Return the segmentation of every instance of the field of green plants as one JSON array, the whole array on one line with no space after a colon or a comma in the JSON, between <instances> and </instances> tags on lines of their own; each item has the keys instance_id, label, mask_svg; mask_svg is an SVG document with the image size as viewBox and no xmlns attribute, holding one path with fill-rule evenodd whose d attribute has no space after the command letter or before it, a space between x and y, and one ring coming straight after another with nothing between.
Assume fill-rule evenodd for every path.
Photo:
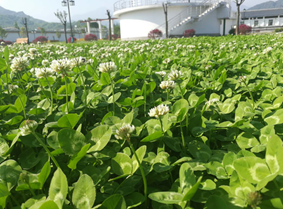
<instances>
[{"instance_id":1,"label":"field of green plants","mask_svg":"<svg viewBox=\"0 0 283 209\"><path fill-rule=\"evenodd\" d=\"M283 68L282 57L283 37L279 34L265 35L211 37L199 37L163 40L98 42L83 44L58 45L41 44L0 46L0 209L89 209L93 208L112 209L148 208L153 209L219 209L260 208L264 209L283 208L283 150L281 137L283 137Z\"/></svg>"}]
</instances>

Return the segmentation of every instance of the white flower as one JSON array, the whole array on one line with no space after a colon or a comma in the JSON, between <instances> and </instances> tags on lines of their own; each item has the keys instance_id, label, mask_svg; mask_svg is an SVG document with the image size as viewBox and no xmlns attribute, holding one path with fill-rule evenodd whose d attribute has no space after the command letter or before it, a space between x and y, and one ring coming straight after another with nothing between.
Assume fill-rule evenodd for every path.
<instances>
[{"instance_id":1,"label":"white flower","mask_svg":"<svg viewBox=\"0 0 283 209\"><path fill-rule=\"evenodd\" d=\"M268 52L272 51L273 48L271 47L267 47L267 48L263 50L263 54L267 54Z\"/></svg>"},{"instance_id":2,"label":"white flower","mask_svg":"<svg viewBox=\"0 0 283 209\"><path fill-rule=\"evenodd\" d=\"M167 58L164 60L163 61L164 64L168 64L171 60L170 58Z\"/></svg>"},{"instance_id":3,"label":"white flower","mask_svg":"<svg viewBox=\"0 0 283 209\"><path fill-rule=\"evenodd\" d=\"M43 66L48 66L50 64L48 60L43 60L42 63Z\"/></svg>"},{"instance_id":4,"label":"white flower","mask_svg":"<svg viewBox=\"0 0 283 209\"><path fill-rule=\"evenodd\" d=\"M165 71L161 71L159 72L155 72L155 74L157 74L163 77L167 76L166 75L166 72Z\"/></svg>"},{"instance_id":5,"label":"white flower","mask_svg":"<svg viewBox=\"0 0 283 209\"><path fill-rule=\"evenodd\" d=\"M160 85L160 88L163 89L174 89L175 87L175 82L173 81L162 81Z\"/></svg>"},{"instance_id":6,"label":"white flower","mask_svg":"<svg viewBox=\"0 0 283 209\"><path fill-rule=\"evenodd\" d=\"M37 49L35 48L30 48L29 50L30 54L35 55L33 54L37 54Z\"/></svg>"},{"instance_id":7,"label":"white flower","mask_svg":"<svg viewBox=\"0 0 283 209\"><path fill-rule=\"evenodd\" d=\"M135 130L135 126L133 125L131 126L130 124L126 124L124 125L120 128L117 131L116 129L116 133L115 135L116 139L126 140L130 140L130 136L133 131Z\"/></svg>"},{"instance_id":8,"label":"white flower","mask_svg":"<svg viewBox=\"0 0 283 209\"><path fill-rule=\"evenodd\" d=\"M60 60L53 60L50 66L53 71L57 73L61 73L60 72L64 73L72 68L72 62L68 59L62 59Z\"/></svg>"},{"instance_id":9,"label":"white flower","mask_svg":"<svg viewBox=\"0 0 283 209\"><path fill-rule=\"evenodd\" d=\"M51 76L55 73L54 72L51 68L33 68L32 71L34 71L36 77L38 78L42 78Z\"/></svg>"},{"instance_id":10,"label":"white flower","mask_svg":"<svg viewBox=\"0 0 283 209\"><path fill-rule=\"evenodd\" d=\"M181 71L176 70L172 70L168 76L168 79L172 81L177 80L182 76L182 75Z\"/></svg>"},{"instance_id":11,"label":"white flower","mask_svg":"<svg viewBox=\"0 0 283 209\"><path fill-rule=\"evenodd\" d=\"M38 125L38 123L36 121L32 120L26 120L24 124L20 129L20 132L21 136L25 136L30 134L34 131L35 131Z\"/></svg>"},{"instance_id":12,"label":"white flower","mask_svg":"<svg viewBox=\"0 0 283 209\"><path fill-rule=\"evenodd\" d=\"M216 102L220 101L219 100L218 98L213 98L215 99L212 99L206 102L206 105L209 106L210 106Z\"/></svg>"},{"instance_id":13,"label":"white flower","mask_svg":"<svg viewBox=\"0 0 283 209\"><path fill-rule=\"evenodd\" d=\"M108 73L113 71L117 70L117 67L114 62L109 62L105 63L101 63L99 66L99 71L102 72Z\"/></svg>"},{"instance_id":14,"label":"white flower","mask_svg":"<svg viewBox=\"0 0 283 209\"><path fill-rule=\"evenodd\" d=\"M158 105L158 106L151 109L150 109L149 113L148 113L150 117L154 117L158 118L160 116L167 114L169 111L169 107L166 105L160 104L162 105Z\"/></svg>"},{"instance_id":15,"label":"white flower","mask_svg":"<svg viewBox=\"0 0 283 209\"><path fill-rule=\"evenodd\" d=\"M1 45L4 45L5 43L6 42L1 42Z\"/></svg>"},{"instance_id":16,"label":"white flower","mask_svg":"<svg viewBox=\"0 0 283 209\"><path fill-rule=\"evenodd\" d=\"M12 60L11 70L14 72L19 71L23 71L29 64L28 58L26 57L17 57Z\"/></svg>"},{"instance_id":17,"label":"white flower","mask_svg":"<svg viewBox=\"0 0 283 209\"><path fill-rule=\"evenodd\" d=\"M18 89L19 87L16 85L9 85L8 87L10 91L14 91Z\"/></svg>"},{"instance_id":18,"label":"white flower","mask_svg":"<svg viewBox=\"0 0 283 209\"><path fill-rule=\"evenodd\" d=\"M246 76L240 76L239 79L240 84L241 82L245 82L246 78Z\"/></svg>"}]
</instances>

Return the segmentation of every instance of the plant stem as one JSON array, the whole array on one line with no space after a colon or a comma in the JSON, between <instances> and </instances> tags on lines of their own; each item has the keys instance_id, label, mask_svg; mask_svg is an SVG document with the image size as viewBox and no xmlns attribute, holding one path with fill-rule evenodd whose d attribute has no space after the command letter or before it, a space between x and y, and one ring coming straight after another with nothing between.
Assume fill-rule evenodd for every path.
<instances>
[{"instance_id":1,"label":"plant stem","mask_svg":"<svg viewBox=\"0 0 283 209\"><path fill-rule=\"evenodd\" d=\"M85 104L87 107L87 94L85 84L83 77L82 72L79 66L77 66L79 70L80 74L81 81L84 89L85 95Z\"/></svg>"},{"instance_id":2,"label":"plant stem","mask_svg":"<svg viewBox=\"0 0 283 209\"><path fill-rule=\"evenodd\" d=\"M181 86L179 82L177 82L180 90L182 99L184 98L183 95Z\"/></svg>"},{"instance_id":3,"label":"plant stem","mask_svg":"<svg viewBox=\"0 0 283 209\"><path fill-rule=\"evenodd\" d=\"M114 113L113 116L115 116L114 83L111 77L110 77L110 80L111 80L111 88L112 88L112 98L113 98L113 112ZM110 76L110 75L109 75Z\"/></svg>"},{"instance_id":4,"label":"plant stem","mask_svg":"<svg viewBox=\"0 0 283 209\"><path fill-rule=\"evenodd\" d=\"M10 195L11 199L15 202L17 206L21 206L20 205L16 198L13 197L13 195Z\"/></svg>"},{"instance_id":5,"label":"plant stem","mask_svg":"<svg viewBox=\"0 0 283 209\"><path fill-rule=\"evenodd\" d=\"M24 115L24 118L27 119L26 116L25 108L23 104L22 100L19 94L18 93L18 97L22 106Z\"/></svg>"},{"instance_id":6,"label":"plant stem","mask_svg":"<svg viewBox=\"0 0 283 209\"><path fill-rule=\"evenodd\" d=\"M146 82L144 79L144 86L145 84L144 91L144 102L145 100L144 107L144 117L148 116L147 115L146 109L146 105L147 101L146 102L147 92Z\"/></svg>"},{"instance_id":7,"label":"plant stem","mask_svg":"<svg viewBox=\"0 0 283 209\"><path fill-rule=\"evenodd\" d=\"M11 103L11 97L9 89L8 75L8 66L6 69L6 73L7 87L7 91L9 96L9 100Z\"/></svg>"},{"instance_id":8,"label":"plant stem","mask_svg":"<svg viewBox=\"0 0 283 209\"><path fill-rule=\"evenodd\" d=\"M169 101L169 89L167 89L167 101Z\"/></svg>"},{"instance_id":9,"label":"plant stem","mask_svg":"<svg viewBox=\"0 0 283 209\"><path fill-rule=\"evenodd\" d=\"M244 84L245 84L248 91L252 100L253 104L253 109L255 109L255 104L253 96L247 84L244 82Z\"/></svg>"},{"instance_id":10,"label":"plant stem","mask_svg":"<svg viewBox=\"0 0 283 209\"><path fill-rule=\"evenodd\" d=\"M59 164L58 163L47 147L42 141L36 134L37 133L33 132L32 133L40 144L45 150L48 154L58 169L59 168L60 168Z\"/></svg>"},{"instance_id":11,"label":"plant stem","mask_svg":"<svg viewBox=\"0 0 283 209\"><path fill-rule=\"evenodd\" d=\"M180 123L181 136L182 140L182 144L184 151L185 149L185 141L183 132L182 123Z\"/></svg>"},{"instance_id":12,"label":"plant stem","mask_svg":"<svg viewBox=\"0 0 283 209\"><path fill-rule=\"evenodd\" d=\"M68 100L68 87L67 76L65 76L65 80L66 90L66 101L67 111L67 115L69 113Z\"/></svg>"},{"instance_id":13,"label":"plant stem","mask_svg":"<svg viewBox=\"0 0 283 209\"><path fill-rule=\"evenodd\" d=\"M131 142L129 141L131 140L127 140L131 149L134 154L134 155L136 158L141 172L144 186L144 195L146 199L145 198L145 203L147 206L147 182L145 174L143 168L139 159Z\"/></svg>"},{"instance_id":14,"label":"plant stem","mask_svg":"<svg viewBox=\"0 0 283 209\"><path fill-rule=\"evenodd\" d=\"M45 77L46 80L48 84L50 92L51 97L51 101L50 114L51 116L53 109L53 95L50 83L49 82L47 77Z\"/></svg>"}]
</instances>

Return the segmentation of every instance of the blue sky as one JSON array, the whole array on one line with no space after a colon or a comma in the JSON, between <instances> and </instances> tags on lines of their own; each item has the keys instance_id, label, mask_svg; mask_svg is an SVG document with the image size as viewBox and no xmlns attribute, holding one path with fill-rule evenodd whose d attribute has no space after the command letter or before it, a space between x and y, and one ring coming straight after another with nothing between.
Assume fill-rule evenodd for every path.
<instances>
[{"instance_id":1,"label":"blue sky","mask_svg":"<svg viewBox=\"0 0 283 209\"><path fill-rule=\"evenodd\" d=\"M54 12L58 10L67 10L67 8L61 6L61 0L0 0L0 6L13 11L22 11L31 16L35 18L41 19L47 21L54 21L58 22L58 19L54 16ZM113 11L113 5L117 0L75 0L76 6L71 7L71 14L74 19L84 19L88 17L95 18L106 18L106 9L110 9L110 11ZM247 8L263 2L265 2L268 0L246 0L244 4Z\"/></svg>"}]
</instances>

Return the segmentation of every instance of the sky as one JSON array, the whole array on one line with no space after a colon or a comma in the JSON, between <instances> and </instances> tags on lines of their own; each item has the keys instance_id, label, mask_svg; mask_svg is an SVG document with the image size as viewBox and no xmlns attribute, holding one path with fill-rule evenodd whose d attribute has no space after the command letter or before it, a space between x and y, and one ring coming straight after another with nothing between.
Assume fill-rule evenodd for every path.
<instances>
[{"instance_id":1,"label":"sky","mask_svg":"<svg viewBox=\"0 0 283 209\"><path fill-rule=\"evenodd\" d=\"M62 11L63 9L67 11L67 7L61 7L61 0L0 0L0 5L6 9L18 12L22 11L26 14L38 19L44 20L50 22L58 22L58 20L53 13L58 10ZM71 13L72 19L76 20L81 19L86 19L87 17L96 18L107 18L106 11L108 9L113 12L113 4L119 0L75 0L75 6L71 7ZM244 5L243 3L243 8L248 8L257 4L268 1L269 0L245 0Z\"/></svg>"}]
</instances>

